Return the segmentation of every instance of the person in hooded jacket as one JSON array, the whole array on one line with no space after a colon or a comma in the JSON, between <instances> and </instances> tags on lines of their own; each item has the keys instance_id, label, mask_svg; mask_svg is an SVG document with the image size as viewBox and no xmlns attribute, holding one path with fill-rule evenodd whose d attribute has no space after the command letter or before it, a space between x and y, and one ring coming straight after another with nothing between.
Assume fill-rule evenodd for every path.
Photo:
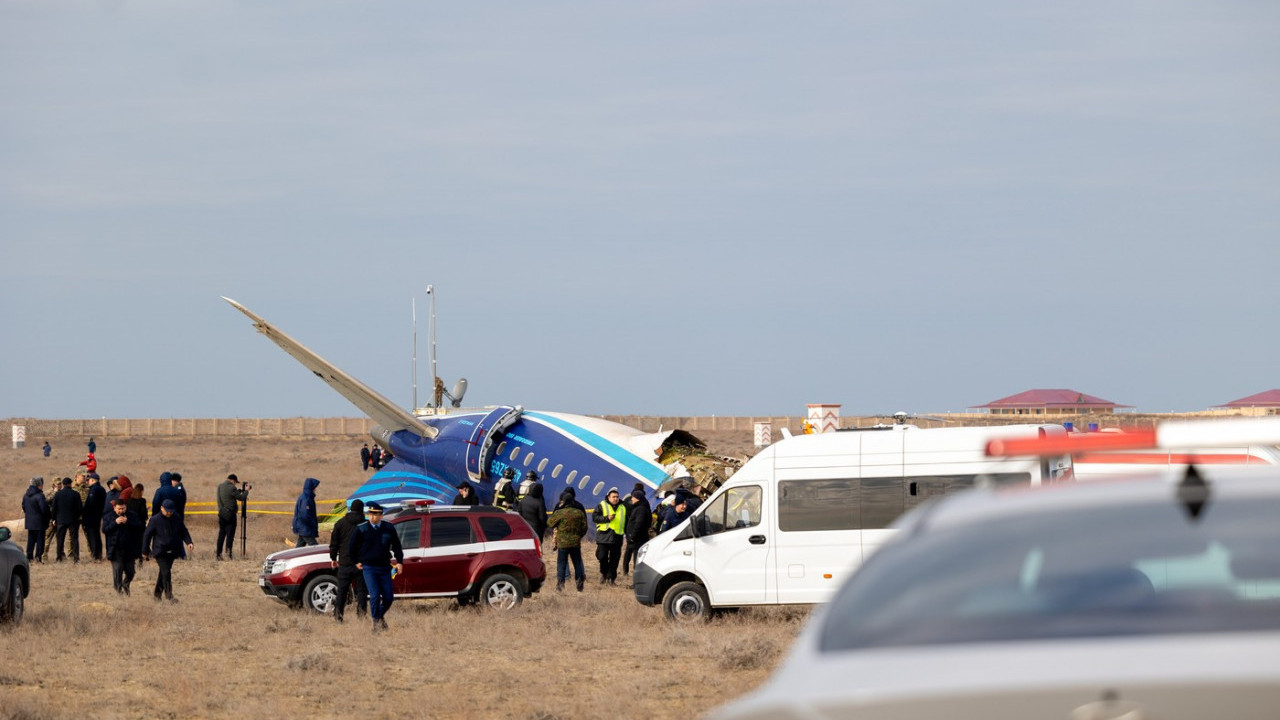
<instances>
[{"instance_id":1,"label":"person in hooded jacket","mask_svg":"<svg viewBox=\"0 0 1280 720\"><path fill-rule=\"evenodd\" d=\"M150 514L152 516L159 515L163 500L172 500L175 504L176 509L178 500L183 494L173 486L172 477L172 473L166 471L161 473L159 477L159 485L153 496L151 503Z\"/></svg>"},{"instance_id":2,"label":"person in hooded jacket","mask_svg":"<svg viewBox=\"0 0 1280 720\"><path fill-rule=\"evenodd\" d=\"M627 499L628 503L624 533L625 547L622 558L622 572L624 577L628 575L631 561L635 556L640 547L648 541L652 518L651 508L643 490L638 486Z\"/></svg>"},{"instance_id":3,"label":"person in hooded jacket","mask_svg":"<svg viewBox=\"0 0 1280 720\"><path fill-rule=\"evenodd\" d=\"M105 555L112 562L113 585L118 594L130 595L130 586L135 574L135 564L142 554L142 541L145 525L136 515L128 510L128 501L117 497L112 504L112 508L104 517L102 524L102 531L105 538Z\"/></svg>"},{"instance_id":4,"label":"person in hooded jacket","mask_svg":"<svg viewBox=\"0 0 1280 720\"><path fill-rule=\"evenodd\" d=\"M38 476L32 478L23 499L22 504L24 515L24 526L27 532L26 555L28 562L35 561L42 562L45 551L45 534L51 518L50 508L43 491L44 477Z\"/></svg>"},{"instance_id":5,"label":"person in hooded jacket","mask_svg":"<svg viewBox=\"0 0 1280 720\"><path fill-rule=\"evenodd\" d=\"M581 550L581 541L588 531L587 519L584 507L576 499L575 489L567 486L562 493L554 511L547 522L548 528L554 529L554 543L557 553L557 591L561 591L569 576L569 563L572 562L577 591L582 592L585 584L585 570Z\"/></svg>"},{"instance_id":6,"label":"person in hooded jacket","mask_svg":"<svg viewBox=\"0 0 1280 720\"><path fill-rule=\"evenodd\" d=\"M57 546L56 562L62 562L65 557L64 551L66 535L70 530L71 540L71 553L73 562L79 563L79 539L78 530L82 516L83 504L79 494L72 486L71 478L63 477L62 486L54 496L50 508L56 528Z\"/></svg>"},{"instance_id":7,"label":"person in hooded jacket","mask_svg":"<svg viewBox=\"0 0 1280 720\"><path fill-rule=\"evenodd\" d=\"M519 501L518 512L528 523L538 537L540 542L544 539L547 526L547 517L546 508L543 496L543 487L541 483L535 483L529 487L527 495Z\"/></svg>"},{"instance_id":8,"label":"person in hooded jacket","mask_svg":"<svg viewBox=\"0 0 1280 720\"><path fill-rule=\"evenodd\" d=\"M148 511L148 503L145 497L145 487L142 483L132 484L122 490L121 499L126 499L128 510L138 516L145 526L148 522L149 518ZM139 569L142 565L143 561L140 556L137 561Z\"/></svg>"},{"instance_id":9,"label":"person in hooded jacket","mask_svg":"<svg viewBox=\"0 0 1280 720\"><path fill-rule=\"evenodd\" d=\"M479 499L474 488L470 483L464 481L457 486L458 492L453 499L451 504L457 506L474 506L479 505Z\"/></svg>"},{"instance_id":10,"label":"person in hooded jacket","mask_svg":"<svg viewBox=\"0 0 1280 720\"><path fill-rule=\"evenodd\" d=\"M297 537L297 547L316 545L318 541L318 517L316 507L316 489L320 483L319 479L311 478L305 478L303 488L296 501L292 525L292 530Z\"/></svg>"},{"instance_id":11,"label":"person in hooded jacket","mask_svg":"<svg viewBox=\"0 0 1280 720\"><path fill-rule=\"evenodd\" d=\"M333 568L337 570L337 588L334 604L334 620L342 623L349 592L354 582L357 615L362 617L368 612L368 593L364 580L362 571L356 568L355 560L350 553L350 540L356 529L365 522L364 505L363 500L357 499L352 501L346 514L336 522L333 528L329 545L329 553Z\"/></svg>"}]
</instances>

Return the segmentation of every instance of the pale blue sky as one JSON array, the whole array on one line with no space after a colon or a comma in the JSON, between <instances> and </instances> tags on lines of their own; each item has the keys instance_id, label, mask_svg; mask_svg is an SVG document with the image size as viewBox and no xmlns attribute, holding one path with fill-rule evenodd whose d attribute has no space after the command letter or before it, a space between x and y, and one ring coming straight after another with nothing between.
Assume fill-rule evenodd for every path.
<instances>
[{"instance_id":1,"label":"pale blue sky","mask_svg":"<svg viewBox=\"0 0 1280 720\"><path fill-rule=\"evenodd\" d=\"M800 415L808 402L844 403L846 414L956 411L1034 387L1068 387L1150 411L1195 410L1279 386L1274 310L1280 300L1280 5L1270 2L478 2L13 2L0 3L0 417L294 416L359 414L218 298L233 297L392 399L411 404L411 299L425 318L426 284L437 286L440 375L469 378L468 404L520 403L532 408L586 413ZM420 322L420 399L429 385L425 321Z\"/></svg>"}]
</instances>

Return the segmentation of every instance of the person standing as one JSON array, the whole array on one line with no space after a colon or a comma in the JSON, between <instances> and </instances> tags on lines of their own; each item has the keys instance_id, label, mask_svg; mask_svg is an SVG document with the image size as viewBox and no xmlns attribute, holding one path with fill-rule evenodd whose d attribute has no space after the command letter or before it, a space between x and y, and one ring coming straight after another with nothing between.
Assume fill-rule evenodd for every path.
<instances>
[{"instance_id":1,"label":"person standing","mask_svg":"<svg viewBox=\"0 0 1280 720\"><path fill-rule=\"evenodd\" d=\"M159 601L162 595L171 602L177 602L172 590L172 565L183 547L189 552L194 550L192 539L182 518L175 513L176 504L172 499L162 501L159 513L152 516L145 529L142 540L142 555L144 559L154 559L159 567L154 593L155 600Z\"/></svg>"},{"instance_id":2,"label":"person standing","mask_svg":"<svg viewBox=\"0 0 1280 720\"><path fill-rule=\"evenodd\" d=\"M128 501L117 497L112 504L112 510L103 518L102 531L105 538L106 557L111 561L112 567L113 586L117 593L130 595L130 586L135 574L135 563L142 553L142 539L145 526L139 517L128 510Z\"/></svg>"},{"instance_id":3,"label":"person standing","mask_svg":"<svg viewBox=\"0 0 1280 720\"><path fill-rule=\"evenodd\" d=\"M355 560L350 553L350 540L356 529L365 522L363 501L357 498L351 504L346 514L335 523L330 539L329 550L332 565L337 571L337 589L334 602L334 617L337 622L342 622L349 592L354 582L355 599L357 608L357 616L362 616L368 611L368 592L361 571L356 568Z\"/></svg>"},{"instance_id":4,"label":"person standing","mask_svg":"<svg viewBox=\"0 0 1280 720\"><path fill-rule=\"evenodd\" d=\"M515 488L513 486L513 481L515 477L515 470L510 467L506 467L502 472L500 478L494 486L494 505L504 510L511 510L515 508L516 504Z\"/></svg>"},{"instance_id":5,"label":"person standing","mask_svg":"<svg viewBox=\"0 0 1280 720\"><path fill-rule=\"evenodd\" d=\"M96 472L97 462L94 453L90 452L85 460L80 462L79 466L85 466L85 472L90 473Z\"/></svg>"},{"instance_id":6,"label":"person standing","mask_svg":"<svg viewBox=\"0 0 1280 720\"><path fill-rule=\"evenodd\" d=\"M127 504L128 510L133 513L143 522L144 526L148 523L148 503L145 497L145 486L141 483L126 488L122 491L121 498L126 500ZM141 556L137 560L137 564L140 569L143 562Z\"/></svg>"},{"instance_id":7,"label":"person standing","mask_svg":"<svg viewBox=\"0 0 1280 720\"><path fill-rule=\"evenodd\" d=\"M358 526L349 543L350 554L356 562L356 568L362 571L369 594L369 608L374 634L388 627L384 616L394 601L394 589L392 581L392 567L398 574L403 564L403 550L395 529L388 523L382 523L383 507L376 502L370 502L366 507L368 521Z\"/></svg>"},{"instance_id":8,"label":"person standing","mask_svg":"<svg viewBox=\"0 0 1280 720\"><path fill-rule=\"evenodd\" d=\"M96 443L93 437L90 437L87 443L88 453L91 455L96 453Z\"/></svg>"},{"instance_id":9,"label":"person standing","mask_svg":"<svg viewBox=\"0 0 1280 720\"><path fill-rule=\"evenodd\" d=\"M370 465L371 455L370 450L366 442L361 449L360 454L362 465L362 470L367 471Z\"/></svg>"},{"instance_id":10,"label":"person standing","mask_svg":"<svg viewBox=\"0 0 1280 720\"><path fill-rule=\"evenodd\" d=\"M619 490L615 487L610 487L605 498L593 511L592 518L596 525L596 540L597 544L596 555L600 565L601 583L616 584L617 570L621 554L621 547L626 525L627 507L621 504Z\"/></svg>"},{"instance_id":11,"label":"person standing","mask_svg":"<svg viewBox=\"0 0 1280 720\"><path fill-rule=\"evenodd\" d=\"M518 502L518 512L528 523L541 542L545 536L547 525L546 509L543 494L543 487L541 483L534 483L529 489L528 494Z\"/></svg>"},{"instance_id":12,"label":"person standing","mask_svg":"<svg viewBox=\"0 0 1280 720\"><path fill-rule=\"evenodd\" d=\"M321 482L314 478L305 478L303 489L296 501L292 525L292 530L297 537L296 546L301 547L316 545L318 540L318 520L315 497L315 490Z\"/></svg>"},{"instance_id":13,"label":"person standing","mask_svg":"<svg viewBox=\"0 0 1280 720\"><path fill-rule=\"evenodd\" d=\"M51 447L50 442L46 441L43 446L43 456L46 458L50 457L51 451Z\"/></svg>"},{"instance_id":14,"label":"person standing","mask_svg":"<svg viewBox=\"0 0 1280 720\"><path fill-rule=\"evenodd\" d=\"M381 467L382 451L380 447L375 445L370 452L370 465L376 470Z\"/></svg>"},{"instance_id":15,"label":"person standing","mask_svg":"<svg viewBox=\"0 0 1280 720\"><path fill-rule=\"evenodd\" d=\"M87 477L88 481L86 495L84 500L81 523L91 557L95 561L101 561L103 557L103 545L101 531L101 527L106 507L106 492L100 482L99 476L94 472L90 472Z\"/></svg>"},{"instance_id":16,"label":"person standing","mask_svg":"<svg viewBox=\"0 0 1280 720\"><path fill-rule=\"evenodd\" d=\"M79 494L72 486L71 478L63 477L62 486L54 496L50 508L56 528L56 562L62 562L65 557L64 551L66 536L69 530L71 537L71 555L74 563L79 563L79 528L83 511L83 504Z\"/></svg>"},{"instance_id":17,"label":"person standing","mask_svg":"<svg viewBox=\"0 0 1280 720\"><path fill-rule=\"evenodd\" d=\"M216 500L218 524L218 534L215 548L216 560L222 561L224 545L227 560L233 560L233 550L239 506L239 502L247 499L247 484L242 488L238 486L238 476L232 472L218 487L216 493Z\"/></svg>"},{"instance_id":18,"label":"person standing","mask_svg":"<svg viewBox=\"0 0 1280 720\"><path fill-rule=\"evenodd\" d=\"M45 551L45 534L51 518L50 507L44 495L43 488L44 481L42 476L36 476L31 479L29 486L23 498L22 504L24 515L24 526L27 532L26 555L28 562L35 561L42 562Z\"/></svg>"},{"instance_id":19,"label":"person standing","mask_svg":"<svg viewBox=\"0 0 1280 720\"><path fill-rule=\"evenodd\" d=\"M451 504L457 506L475 506L479 504L479 499L473 487L467 481L463 481L457 486L458 492L453 499Z\"/></svg>"},{"instance_id":20,"label":"person standing","mask_svg":"<svg viewBox=\"0 0 1280 720\"><path fill-rule=\"evenodd\" d=\"M582 593L585 582L585 570L581 552L581 540L588 530L586 513L582 505L576 501L576 493L572 487L566 487L562 493L554 511L547 522L548 527L554 529L554 543L557 553L557 591L562 591L565 583L569 576L569 562L572 561L577 590Z\"/></svg>"},{"instance_id":21,"label":"person standing","mask_svg":"<svg viewBox=\"0 0 1280 720\"><path fill-rule=\"evenodd\" d=\"M638 550L648 541L652 518L651 508L642 487L636 487L628 498L629 505L626 512L625 541L625 548L622 559L622 572L624 577L628 575L631 560L635 557Z\"/></svg>"},{"instance_id":22,"label":"person standing","mask_svg":"<svg viewBox=\"0 0 1280 720\"><path fill-rule=\"evenodd\" d=\"M175 504L175 508L181 493L173 486L172 473L167 471L161 473L159 477L159 486L154 494L151 502L150 515L154 517L160 513L160 509L164 500L172 500Z\"/></svg>"}]
</instances>

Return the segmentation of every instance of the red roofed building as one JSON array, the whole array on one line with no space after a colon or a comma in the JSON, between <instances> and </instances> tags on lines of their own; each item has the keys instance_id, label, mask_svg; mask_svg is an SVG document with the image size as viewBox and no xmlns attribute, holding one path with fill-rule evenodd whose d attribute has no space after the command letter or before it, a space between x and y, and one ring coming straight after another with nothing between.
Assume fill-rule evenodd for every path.
<instances>
[{"instance_id":1,"label":"red roofed building","mask_svg":"<svg viewBox=\"0 0 1280 720\"><path fill-rule=\"evenodd\" d=\"M984 409L994 415L1071 415L1105 413L1113 413L1119 408L1129 408L1133 406L1120 405L1107 400L1068 389L1033 389L977 406L974 409Z\"/></svg>"},{"instance_id":2,"label":"red roofed building","mask_svg":"<svg viewBox=\"0 0 1280 720\"><path fill-rule=\"evenodd\" d=\"M1264 414L1271 415L1280 414L1280 389L1272 389L1229 402L1215 407L1239 409L1260 409Z\"/></svg>"}]
</instances>

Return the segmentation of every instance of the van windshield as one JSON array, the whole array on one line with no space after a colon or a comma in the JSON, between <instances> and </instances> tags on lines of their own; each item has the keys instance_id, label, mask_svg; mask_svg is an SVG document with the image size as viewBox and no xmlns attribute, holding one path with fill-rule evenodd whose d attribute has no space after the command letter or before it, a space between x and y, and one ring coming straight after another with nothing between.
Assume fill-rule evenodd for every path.
<instances>
[{"instance_id":1,"label":"van windshield","mask_svg":"<svg viewBox=\"0 0 1280 720\"><path fill-rule=\"evenodd\" d=\"M880 549L833 599L825 617L820 647L824 652L862 648L1083 637L1280 629L1280 499L1215 500L1197 523L1190 522L1173 501L1052 511L924 532Z\"/></svg>"}]
</instances>

